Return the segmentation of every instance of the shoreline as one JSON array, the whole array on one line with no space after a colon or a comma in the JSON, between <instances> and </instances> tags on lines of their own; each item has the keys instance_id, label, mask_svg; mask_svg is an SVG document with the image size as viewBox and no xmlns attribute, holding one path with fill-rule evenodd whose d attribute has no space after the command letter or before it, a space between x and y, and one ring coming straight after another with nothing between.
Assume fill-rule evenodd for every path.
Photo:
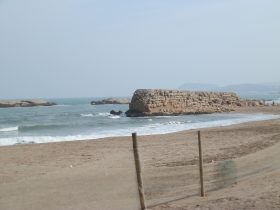
<instances>
[{"instance_id":1,"label":"shoreline","mask_svg":"<svg viewBox=\"0 0 280 210\"><path fill-rule=\"evenodd\" d=\"M155 137L159 136L170 135L174 135L187 132L195 132L199 130L204 131L202 130L216 129L220 129L228 127L240 126L244 124L244 125L252 123L261 122L271 121L280 120L280 115L279 118L269 119L255 120L236 123L225 125L220 125L208 127L203 127L186 129L177 131L172 131L164 133L152 134L144 134L140 135L136 132L138 137L151 137L155 136ZM132 136L130 135L122 135L118 136L113 136L84 139L66 140L61 140L50 142L40 142L38 143L34 142L22 143L18 143L10 145L0 145L0 149L2 147L8 147L26 145L48 144L54 144L71 142L92 141L101 141L105 140L106 141L108 139L129 138Z\"/></svg>"},{"instance_id":2,"label":"shoreline","mask_svg":"<svg viewBox=\"0 0 280 210\"><path fill-rule=\"evenodd\" d=\"M263 121L276 119L280 119L280 106L265 106L263 107L243 107L236 110L228 113L229 114L254 114L261 115L259 114L270 115L277 115L278 117L270 119L241 119L237 122L231 122L219 120L221 121L216 125L212 123L216 121L204 122L192 123L189 128L183 127L175 129L174 131L170 128L168 128L172 130L167 131L161 130L163 131L154 131L151 133L146 133L142 131L138 127L139 132L130 128L131 132L126 134L122 134L118 135L112 134L102 136L102 135L94 137L91 135L87 135L65 136L60 137L44 136L37 136L33 137L27 136L22 136L18 138L22 138L22 142L11 144L6 144L0 145L0 147L30 144L44 144L62 142L82 141L97 140L105 139L110 138L116 138L129 137L133 131L138 133L138 136L151 136L158 135L175 134L179 132L189 131L210 128L216 128L240 124L245 123ZM37 138L39 142L34 142L28 138ZM227 114L227 113L219 113L222 114Z\"/></svg>"}]
</instances>

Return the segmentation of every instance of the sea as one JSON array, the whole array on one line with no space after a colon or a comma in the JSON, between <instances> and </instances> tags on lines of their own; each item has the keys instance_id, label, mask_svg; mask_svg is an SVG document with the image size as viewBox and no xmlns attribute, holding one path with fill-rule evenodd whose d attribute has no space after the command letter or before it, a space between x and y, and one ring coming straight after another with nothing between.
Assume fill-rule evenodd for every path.
<instances>
[{"instance_id":1,"label":"sea","mask_svg":"<svg viewBox=\"0 0 280 210\"><path fill-rule=\"evenodd\" d=\"M111 110L120 111L124 112L128 110L128 105L91 105L89 101L101 99L101 98L67 98L65 99L48 99L48 101L54 102L58 105L46 107L30 107L0 108L0 146L19 144L42 143L91 139L92 140L106 137L129 136L134 132L141 135L164 134L186 130L211 127L231 125L246 122L273 119L280 118L280 115L267 114L221 113L195 115L173 116L136 117L127 117L123 114L119 116L110 115ZM279 98L275 101L280 103Z\"/></svg>"}]
</instances>

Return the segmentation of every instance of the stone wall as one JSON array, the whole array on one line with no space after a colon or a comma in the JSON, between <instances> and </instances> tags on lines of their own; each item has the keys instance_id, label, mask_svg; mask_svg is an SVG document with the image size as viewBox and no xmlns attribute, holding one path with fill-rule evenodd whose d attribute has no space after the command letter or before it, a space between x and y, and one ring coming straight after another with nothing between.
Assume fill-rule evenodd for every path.
<instances>
[{"instance_id":1,"label":"stone wall","mask_svg":"<svg viewBox=\"0 0 280 210\"><path fill-rule=\"evenodd\" d=\"M235 107L242 106L253 106L262 105L262 101L250 101L248 100L244 101L239 98L235 93L227 92L199 92L183 91L173 90L151 89L140 89L135 91L127 112L126 111L126 115L130 117L137 116L149 116L170 115L193 114L211 113L218 112L226 112L233 111Z\"/></svg>"}]
</instances>

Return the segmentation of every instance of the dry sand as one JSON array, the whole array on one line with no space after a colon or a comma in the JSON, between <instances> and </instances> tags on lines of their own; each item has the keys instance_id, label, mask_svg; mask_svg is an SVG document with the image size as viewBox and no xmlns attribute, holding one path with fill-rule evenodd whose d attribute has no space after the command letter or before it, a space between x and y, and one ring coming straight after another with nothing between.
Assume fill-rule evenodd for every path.
<instances>
[{"instance_id":1,"label":"dry sand","mask_svg":"<svg viewBox=\"0 0 280 210\"><path fill-rule=\"evenodd\" d=\"M197 135L195 130L163 135L146 136L138 137L146 200L149 209L244 209L280 209L280 120L274 120L246 123L225 127L202 129L206 191L207 196L203 198L199 197L199 185ZM130 210L139 209L139 205L131 138L127 137L120 137L96 140L38 144L20 145L0 147L0 210L66 210L109 209ZM252 108L241 109L237 112L260 112L280 114L280 106L276 107Z\"/></svg>"}]
</instances>

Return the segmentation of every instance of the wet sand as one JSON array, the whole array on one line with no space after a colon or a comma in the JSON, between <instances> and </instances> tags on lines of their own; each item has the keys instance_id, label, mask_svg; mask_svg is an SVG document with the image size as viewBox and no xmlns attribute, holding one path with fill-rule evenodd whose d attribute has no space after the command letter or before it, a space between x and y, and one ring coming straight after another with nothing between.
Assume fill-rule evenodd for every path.
<instances>
[{"instance_id":1,"label":"wet sand","mask_svg":"<svg viewBox=\"0 0 280 210\"><path fill-rule=\"evenodd\" d=\"M246 123L224 127L201 129L203 145L206 189L207 197L203 198L199 197L198 152L197 143L197 130L192 130L169 134L138 137L146 201L150 209L280 209L280 119ZM0 147L0 209L7 210L40 210L53 209L57 210L80 209L139 209L139 205L131 138L127 137L117 137L96 140L20 145ZM237 110L237 112L259 112L280 114L280 106L275 107L245 108ZM222 165L229 166L229 173L225 175L221 169Z\"/></svg>"}]
</instances>

